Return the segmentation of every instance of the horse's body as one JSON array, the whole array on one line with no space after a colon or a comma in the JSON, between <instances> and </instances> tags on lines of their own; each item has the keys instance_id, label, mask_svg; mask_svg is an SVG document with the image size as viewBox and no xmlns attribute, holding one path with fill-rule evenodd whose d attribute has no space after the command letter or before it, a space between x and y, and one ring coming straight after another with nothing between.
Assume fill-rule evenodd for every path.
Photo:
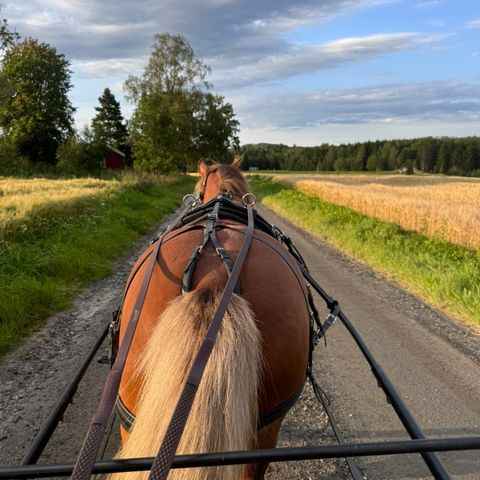
<instances>
[{"instance_id":1,"label":"horse's body","mask_svg":"<svg viewBox=\"0 0 480 480\"><path fill-rule=\"evenodd\" d=\"M264 413L274 411L301 390L305 379L309 348L309 314L306 289L300 270L293 259L278 241L263 232L256 230L240 275L241 296L233 296L198 392L177 453L189 453L274 447L285 412L269 424L257 429L258 420ZM124 405L137 417L130 435L122 431L124 446L120 455L124 457L155 456L192 362L202 341L228 277L223 263L209 242L198 259L192 278L192 291L182 295L181 290L183 271L193 250L202 243L203 230L183 228L167 234L162 243L122 378L120 396ZM236 165L207 167L201 163L204 201L228 190L236 201L247 187ZM169 478L219 479L240 478L262 478L267 465L254 467L223 467L204 469L172 470ZM133 269L122 309L121 340L147 268L153 246L142 255ZM217 239L234 261L245 236L245 225L226 220L216 232Z\"/></svg>"}]
</instances>

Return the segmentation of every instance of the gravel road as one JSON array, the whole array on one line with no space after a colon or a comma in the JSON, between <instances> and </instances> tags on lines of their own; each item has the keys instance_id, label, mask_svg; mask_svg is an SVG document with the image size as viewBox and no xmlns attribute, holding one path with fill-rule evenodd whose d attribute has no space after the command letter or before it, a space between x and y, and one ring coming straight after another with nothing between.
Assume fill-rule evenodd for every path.
<instances>
[{"instance_id":1,"label":"gravel road","mask_svg":"<svg viewBox=\"0 0 480 480\"><path fill-rule=\"evenodd\" d=\"M334 250L322 242L294 227L260 206L263 215L292 237L318 282L338 300L413 412L424 432L430 436L457 436L480 435L480 381L479 376L480 336L470 329L435 311L391 282ZM19 464L33 438L119 301L126 278L135 260L153 236L153 232L141 240L116 266L112 275L82 292L71 309L50 318L46 325L5 358L0 366L0 463L4 465ZM344 436L350 441L373 441L408 438L377 385L369 369L341 324L337 323L327 333L327 346L320 344L314 354L317 379L328 396ZM75 399L42 458L41 463L70 463L79 447L108 371L107 365L96 362L82 383ZM289 414L283 426L279 447L333 443L334 438L323 409L316 401L308 384L301 398ZM358 464L366 479L432 479L417 455L359 458ZM268 480L291 478L302 479L349 479L344 460L328 460L272 464L267 475ZM454 479L471 480L480 478L480 455L478 451L441 454ZM109 453L115 448L116 435L109 445ZM106 353L105 346L99 356Z\"/></svg>"}]
</instances>

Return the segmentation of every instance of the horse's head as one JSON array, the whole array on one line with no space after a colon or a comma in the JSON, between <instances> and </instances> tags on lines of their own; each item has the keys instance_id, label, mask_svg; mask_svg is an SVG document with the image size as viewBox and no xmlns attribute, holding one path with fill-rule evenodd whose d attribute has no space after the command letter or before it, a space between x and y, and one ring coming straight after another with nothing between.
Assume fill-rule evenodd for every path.
<instances>
[{"instance_id":1,"label":"horse's head","mask_svg":"<svg viewBox=\"0 0 480 480\"><path fill-rule=\"evenodd\" d=\"M243 195L250 191L247 181L240 171L240 167L241 159L235 158L231 165L219 164L215 164L208 166L205 161L201 160L198 165L198 171L200 174L201 178L197 185L195 190L201 201L205 203L218 195L230 195L234 201L241 201Z\"/></svg>"}]
</instances>

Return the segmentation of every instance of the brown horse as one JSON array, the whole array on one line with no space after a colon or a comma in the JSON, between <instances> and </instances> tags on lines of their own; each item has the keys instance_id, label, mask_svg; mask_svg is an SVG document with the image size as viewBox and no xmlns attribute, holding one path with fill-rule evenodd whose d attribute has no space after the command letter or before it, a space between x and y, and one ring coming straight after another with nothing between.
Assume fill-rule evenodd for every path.
<instances>
[{"instance_id":1,"label":"brown horse","mask_svg":"<svg viewBox=\"0 0 480 480\"><path fill-rule=\"evenodd\" d=\"M309 351L309 312L306 287L301 273L295 261L278 241L260 230L256 230L240 276L241 295L233 294L184 431L177 453L193 453L275 447L283 418L304 384ZM162 243L123 375L119 394L121 407L136 417L129 434L122 428L123 447L119 453L119 458L154 456L158 450L189 370L215 311L218 300L227 280L226 270L212 245L208 242L199 257L192 277L192 290L182 295L182 274L193 250L202 243L203 230L183 227L167 234ZM215 165L208 167L203 161L198 165L201 178L196 191L205 203L218 195L227 195L241 205L241 196L250 190L239 168L239 162L235 161L230 165ZM252 466L231 466L172 470L169 479L216 479L263 478L267 464ZM223 219L216 233L217 240L234 261L245 236L246 225ZM152 246L140 258L132 271L121 314L123 319L129 318L145 274ZM122 478L146 478L146 473L122 474ZM120 340L125 335L125 320L120 327Z\"/></svg>"}]
</instances>

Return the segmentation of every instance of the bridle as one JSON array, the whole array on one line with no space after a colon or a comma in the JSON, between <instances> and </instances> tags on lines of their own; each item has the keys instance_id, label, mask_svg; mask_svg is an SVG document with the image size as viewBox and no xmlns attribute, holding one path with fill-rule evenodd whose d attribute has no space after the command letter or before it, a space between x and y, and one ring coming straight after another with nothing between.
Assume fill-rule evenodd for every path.
<instances>
[{"instance_id":1,"label":"bridle","mask_svg":"<svg viewBox=\"0 0 480 480\"><path fill-rule=\"evenodd\" d=\"M209 170L206 175L202 182L200 190L196 198L195 206L196 205L205 204L204 199L206 191L206 188L209 176L213 173L218 172L218 168L213 170ZM220 195L228 198L231 199L233 198L233 193L228 190L224 190L226 191L222 191ZM243 201L243 197L248 194L244 194L242 198L242 203Z\"/></svg>"},{"instance_id":2,"label":"bridle","mask_svg":"<svg viewBox=\"0 0 480 480\"><path fill-rule=\"evenodd\" d=\"M205 193L208 179L211 173L213 173L213 171L211 170L209 170L202 182L201 188L197 198L198 198L198 203L203 204L204 202Z\"/></svg>"},{"instance_id":3,"label":"bridle","mask_svg":"<svg viewBox=\"0 0 480 480\"><path fill-rule=\"evenodd\" d=\"M198 195L198 203L204 203L204 199L208 178L211 172L209 171L203 180L201 187L201 189Z\"/></svg>"}]
</instances>

